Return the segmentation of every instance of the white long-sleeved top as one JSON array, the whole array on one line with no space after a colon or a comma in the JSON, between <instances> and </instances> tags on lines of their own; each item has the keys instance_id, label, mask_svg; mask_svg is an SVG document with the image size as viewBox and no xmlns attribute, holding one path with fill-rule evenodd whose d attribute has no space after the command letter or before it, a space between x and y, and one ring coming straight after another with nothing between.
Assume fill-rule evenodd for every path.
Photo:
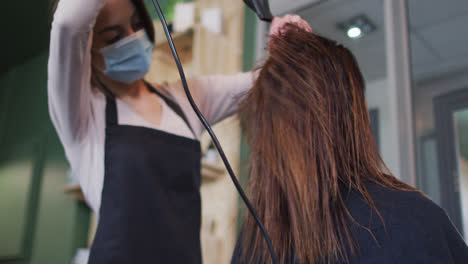
<instances>
[{"instance_id":1,"label":"white long-sleeved top","mask_svg":"<svg viewBox=\"0 0 468 264\"><path fill-rule=\"evenodd\" d=\"M87 202L95 212L99 211L105 171L104 165L105 115L106 98L99 90L91 88L91 55L92 31L97 15L104 4L105 0L61 0L54 15L52 26L50 42L50 52L48 64L48 95L50 116L62 143L73 174L77 176ZM235 112L239 98L252 86L253 78L252 73L241 73L233 76L212 76L196 78L189 81L189 87L200 109L210 123L215 123ZM148 127L185 137L194 138L184 121L167 106L163 100L159 99L162 109L162 115L160 123L157 127L137 114L127 105L117 98L118 124ZM194 130L197 138L201 135L203 128L185 97L183 89L180 82L166 85L165 89L169 94L181 107Z\"/></svg>"}]
</instances>

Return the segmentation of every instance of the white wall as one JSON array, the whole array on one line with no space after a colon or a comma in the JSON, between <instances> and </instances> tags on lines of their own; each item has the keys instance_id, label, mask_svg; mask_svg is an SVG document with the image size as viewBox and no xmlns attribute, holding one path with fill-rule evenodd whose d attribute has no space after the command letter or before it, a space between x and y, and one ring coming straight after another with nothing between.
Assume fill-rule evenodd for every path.
<instances>
[{"instance_id":1,"label":"white wall","mask_svg":"<svg viewBox=\"0 0 468 264\"><path fill-rule=\"evenodd\" d=\"M319 2L321 0L287 0L289 1L281 0L270 0L269 3L271 11L273 15L277 16L285 13L292 12L305 7L312 4Z\"/></svg>"},{"instance_id":2,"label":"white wall","mask_svg":"<svg viewBox=\"0 0 468 264\"><path fill-rule=\"evenodd\" d=\"M393 141L394 135L391 134L395 125L391 122L388 88L388 83L387 79L381 79L366 83L366 98L369 109L379 109L379 126L380 148L380 153L384 161L392 173L394 173L396 177L399 177L398 156L396 145L398 143Z\"/></svg>"}]
</instances>

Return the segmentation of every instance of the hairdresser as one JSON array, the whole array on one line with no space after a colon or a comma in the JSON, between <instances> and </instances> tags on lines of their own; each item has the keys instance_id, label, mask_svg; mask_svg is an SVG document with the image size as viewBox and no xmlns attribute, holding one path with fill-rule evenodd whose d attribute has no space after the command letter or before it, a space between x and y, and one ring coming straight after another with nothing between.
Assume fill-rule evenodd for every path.
<instances>
[{"instance_id":1,"label":"hairdresser","mask_svg":"<svg viewBox=\"0 0 468 264\"><path fill-rule=\"evenodd\" d=\"M89 263L201 263L200 234L200 162L201 158L199 138L203 128L187 101L181 84L151 84L143 80L151 65L155 34L152 22L142 0L60 0L57 5L52 24L48 70L48 92L50 115L64 148L73 173L78 177L87 202L98 215L98 227L91 251ZM251 87L254 78L252 73L241 73L233 76L214 76L197 78L189 81L189 86L197 104L209 123L213 124L236 112L237 98ZM287 21L305 25L299 17L288 16L277 20L275 25L281 25Z\"/></svg>"}]
</instances>

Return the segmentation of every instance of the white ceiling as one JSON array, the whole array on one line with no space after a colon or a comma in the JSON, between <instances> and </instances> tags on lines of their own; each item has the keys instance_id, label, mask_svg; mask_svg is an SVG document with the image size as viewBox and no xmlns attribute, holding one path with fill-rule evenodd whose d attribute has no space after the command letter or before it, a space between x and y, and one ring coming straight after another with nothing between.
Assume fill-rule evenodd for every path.
<instances>
[{"instance_id":1,"label":"white ceiling","mask_svg":"<svg viewBox=\"0 0 468 264\"><path fill-rule=\"evenodd\" d=\"M286 0L288 1L282 0L270 0L269 2L270 8L272 13L276 15L285 13L297 11L299 9L309 6L318 2L322 0Z\"/></svg>"},{"instance_id":2,"label":"white ceiling","mask_svg":"<svg viewBox=\"0 0 468 264\"><path fill-rule=\"evenodd\" d=\"M410 31L410 39L413 76L416 81L457 71L468 70L468 0L408 0ZM386 74L383 7L383 0L324 0L296 13L307 19L316 32L329 38L334 39L351 49L359 61L362 70L367 80L374 80L384 78ZM359 39L352 40L347 38L344 33L338 29L336 24L360 14L366 14L377 27L376 31ZM312 0L308 3L316 2Z\"/></svg>"}]
</instances>

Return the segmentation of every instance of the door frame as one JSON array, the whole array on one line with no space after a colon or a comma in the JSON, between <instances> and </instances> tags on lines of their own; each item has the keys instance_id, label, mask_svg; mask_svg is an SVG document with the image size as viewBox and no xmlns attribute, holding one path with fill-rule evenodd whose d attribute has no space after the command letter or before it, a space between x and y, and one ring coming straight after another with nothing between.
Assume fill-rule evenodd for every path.
<instances>
[{"instance_id":1,"label":"door frame","mask_svg":"<svg viewBox=\"0 0 468 264\"><path fill-rule=\"evenodd\" d=\"M437 142L437 148L439 177L441 205L447 212L453 223L463 235L463 226L460 196L459 178L458 171L457 156L453 115L454 112L468 107L468 89L467 87L435 97L433 101L435 124L435 130Z\"/></svg>"}]
</instances>

